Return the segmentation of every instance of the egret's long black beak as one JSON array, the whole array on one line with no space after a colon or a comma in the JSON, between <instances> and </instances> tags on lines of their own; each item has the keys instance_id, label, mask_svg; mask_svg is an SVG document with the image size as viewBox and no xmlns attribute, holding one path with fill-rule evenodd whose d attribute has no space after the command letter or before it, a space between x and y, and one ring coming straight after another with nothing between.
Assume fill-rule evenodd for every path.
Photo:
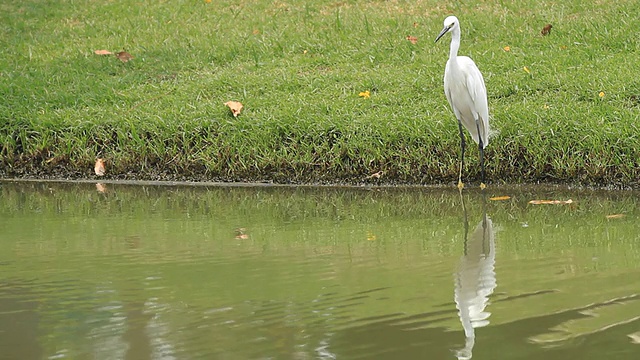
<instances>
[{"instance_id":1,"label":"egret's long black beak","mask_svg":"<svg viewBox=\"0 0 640 360\"><path fill-rule=\"evenodd\" d=\"M451 25L445 26L436 38L434 42L436 42L450 30L454 24L452 23Z\"/></svg>"}]
</instances>

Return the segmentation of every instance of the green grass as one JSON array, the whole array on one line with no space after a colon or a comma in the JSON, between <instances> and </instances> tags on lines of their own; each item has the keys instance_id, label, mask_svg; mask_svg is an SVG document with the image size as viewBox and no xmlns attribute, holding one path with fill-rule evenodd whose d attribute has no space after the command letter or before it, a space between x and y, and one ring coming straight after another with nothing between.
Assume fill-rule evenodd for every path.
<instances>
[{"instance_id":1,"label":"green grass","mask_svg":"<svg viewBox=\"0 0 640 360\"><path fill-rule=\"evenodd\" d=\"M611 3L572 1L566 3L530 1L513 3L477 1L462 5L430 1L262 1L61 1L50 3L31 1L0 3L0 176L92 177L95 158L105 158L108 178L242 180L286 182L373 183L444 183L456 180L459 157L458 126L443 94L442 78L450 41L432 43L447 15L454 13L461 19L462 37L461 55L471 55L483 73L487 85L492 126L497 131L486 151L488 176L493 183L532 182L563 182L587 185L638 186L640 177L640 35L640 17L635 0ZM465 178L478 182L479 172L476 148L470 149ZM130 52L136 58L124 64L112 56L93 55L99 49ZM238 118L232 117L223 102L238 100L246 106ZM539 35L546 22L554 25L549 37ZM415 46L405 39L408 34L418 37ZM368 100L357 95L366 89L372 93ZM379 171L385 172L379 180L368 176Z\"/></svg>"}]
</instances>

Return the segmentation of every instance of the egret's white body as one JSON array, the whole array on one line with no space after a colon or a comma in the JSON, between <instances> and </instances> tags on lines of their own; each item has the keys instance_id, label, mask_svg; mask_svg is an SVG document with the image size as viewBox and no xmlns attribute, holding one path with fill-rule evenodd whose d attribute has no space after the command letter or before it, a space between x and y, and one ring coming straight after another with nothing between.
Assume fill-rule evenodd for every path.
<instances>
[{"instance_id":1,"label":"egret's white body","mask_svg":"<svg viewBox=\"0 0 640 360\"><path fill-rule=\"evenodd\" d=\"M482 169L482 180L481 187L484 188L484 150L489 142L489 119L487 94L483 76L472 59L466 56L457 56L460 44L460 29L459 20L454 16L448 16L444 22L444 27L436 39L436 43L445 33L451 32L452 37L449 58L446 64L444 78L444 91L448 101L458 121L461 140L462 153L458 187L462 190L463 184L461 179L464 160L465 141L462 126L470 133L475 143L479 144L480 156L480 162Z\"/></svg>"},{"instance_id":2,"label":"egret's white body","mask_svg":"<svg viewBox=\"0 0 640 360\"><path fill-rule=\"evenodd\" d=\"M445 94L457 119L461 121L463 125L471 135L476 144L480 144L480 139L482 139L483 149L488 145L488 133L489 129L488 112L488 105L485 84L481 73L471 58L464 56L459 56L448 60L445 69L444 84ZM476 120L479 120L479 128L476 124Z\"/></svg>"}]
</instances>

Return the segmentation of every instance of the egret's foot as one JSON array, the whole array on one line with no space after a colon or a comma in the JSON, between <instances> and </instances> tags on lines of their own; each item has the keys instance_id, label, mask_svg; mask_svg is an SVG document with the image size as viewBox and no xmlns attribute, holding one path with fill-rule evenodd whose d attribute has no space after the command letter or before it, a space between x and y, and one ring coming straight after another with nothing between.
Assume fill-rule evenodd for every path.
<instances>
[{"instance_id":1,"label":"egret's foot","mask_svg":"<svg viewBox=\"0 0 640 360\"><path fill-rule=\"evenodd\" d=\"M484 190L486 188L486 184L485 184L482 182L481 181L480 188L482 190Z\"/></svg>"},{"instance_id":2,"label":"egret's foot","mask_svg":"<svg viewBox=\"0 0 640 360\"><path fill-rule=\"evenodd\" d=\"M463 187L464 189L464 184L460 179L457 186L460 191L462 191Z\"/></svg>"}]
</instances>

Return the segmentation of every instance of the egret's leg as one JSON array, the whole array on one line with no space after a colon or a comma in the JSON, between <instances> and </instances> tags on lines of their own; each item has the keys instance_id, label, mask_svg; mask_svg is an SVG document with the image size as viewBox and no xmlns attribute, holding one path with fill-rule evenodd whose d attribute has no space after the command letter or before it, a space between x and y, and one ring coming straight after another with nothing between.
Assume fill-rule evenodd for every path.
<instances>
[{"instance_id":1,"label":"egret's leg","mask_svg":"<svg viewBox=\"0 0 640 360\"><path fill-rule=\"evenodd\" d=\"M481 173L481 182L480 187L483 191L486 187L485 182L484 157L484 143L480 132L478 119L477 117L475 121L476 123L476 127L478 132L479 146L480 161Z\"/></svg>"},{"instance_id":2,"label":"egret's leg","mask_svg":"<svg viewBox=\"0 0 640 360\"><path fill-rule=\"evenodd\" d=\"M460 191L461 204L462 204L464 220L464 254L467 255L467 248L468 234L469 226L468 219L468 215L464 200L462 193L462 191Z\"/></svg>"},{"instance_id":3,"label":"egret's leg","mask_svg":"<svg viewBox=\"0 0 640 360\"><path fill-rule=\"evenodd\" d=\"M479 147L480 158L481 174L481 182L480 187L483 191L486 188L485 179L484 156L484 148L481 139Z\"/></svg>"},{"instance_id":4,"label":"egret's leg","mask_svg":"<svg viewBox=\"0 0 640 360\"><path fill-rule=\"evenodd\" d=\"M459 133L461 141L461 160L459 172L459 176L458 189L461 191L464 187L464 185L461 179L462 178L462 174L464 163L464 156L466 144L461 121L458 118L459 132Z\"/></svg>"}]
</instances>

